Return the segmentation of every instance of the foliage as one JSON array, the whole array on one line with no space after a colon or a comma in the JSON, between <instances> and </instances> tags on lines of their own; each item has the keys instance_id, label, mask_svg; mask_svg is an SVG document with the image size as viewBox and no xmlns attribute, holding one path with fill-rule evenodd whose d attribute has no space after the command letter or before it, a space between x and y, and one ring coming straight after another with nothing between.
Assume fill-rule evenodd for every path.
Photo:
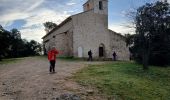
<instances>
[{"instance_id":1,"label":"foliage","mask_svg":"<svg viewBox=\"0 0 170 100\"><path fill-rule=\"evenodd\" d=\"M136 34L132 36L127 36L127 42L128 46L130 43L130 49L134 56L136 60L142 63L144 69L148 69L148 62L149 64L158 65L166 65L170 64L170 21L170 6L167 2L167 1L162 2L158 1L159 2L148 4L148 3L143 6L138 8L136 14L135 20L136 28ZM134 38L129 38L132 37Z\"/></svg>"},{"instance_id":2,"label":"foliage","mask_svg":"<svg viewBox=\"0 0 170 100\"><path fill-rule=\"evenodd\" d=\"M16 39L21 39L21 34L19 30L14 28L14 29L11 30L11 35L10 33L11 37L11 38Z\"/></svg>"},{"instance_id":3,"label":"foliage","mask_svg":"<svg viewBox=\"0 0 170 100\"><path fill-rule=\"evenodd\" d=\"M135 34L125 34L126 40L126 45L128 46L132 46L134 42L134 40L133 40L135 36Z\"/></svg>"},{"instance_id":4,"label":"foliage","mask_svg":"<svg viewBox=\"0 0 170 100\"><path fill-rule=\"evenodd\" d=\"M41 51L41 44L33 40L32 39L29 43L27 40L21 39L21 34L19 30L15 29L13 29L10 31L5 30L0 24L0 44L1 42L0 49L0 59L4 58L19 57L23 57L33 55L38 55Z\"/></svg>"},{"instance_id":5,"label":"foliage","mask_svg":"<svg viewBox=\"0 0 170 100\"><path fill-rule=\"evenodd\" d=\"M0 61L2 57L5 56L6 56L7 51L6 53L7 49L8 50L10 42L9 43L10 39L10 32L3 29L2 25L0 28L0 44L1 42L0 49Z\"/></svg>"},{"instance_id":6,"label":"foliage","mask_svg":"<svg viewBox=\"0 0 170 100\"><path fill-rule=\"evenodd\" d=\"M139 64L132 62L115 62L113 63L109 63L101 65L90 65L76 73L75 74L73 78L74 79L81 85L85 87L95 87L98 91L98 95L103 95L101 96L113 98L116 100L170 100L170 83L169 79L170 75L170 69L169 67L165 68L163 68L152 66L149 71L144 71ZM107 98L110 100L113 100L111 99Z\"/></svg>"},{"instance_id":7,"label":"foliage","mask_svg":"<svg viewBox=\"0 0 170 100\"><path fill-rule=\"evenodd\" d=\"M56 24L52 22L46 22L43 24L45 28L45 30L47 33L51 31L52 30L57 27L57 24Z\"/></svg>"}]
</instances>

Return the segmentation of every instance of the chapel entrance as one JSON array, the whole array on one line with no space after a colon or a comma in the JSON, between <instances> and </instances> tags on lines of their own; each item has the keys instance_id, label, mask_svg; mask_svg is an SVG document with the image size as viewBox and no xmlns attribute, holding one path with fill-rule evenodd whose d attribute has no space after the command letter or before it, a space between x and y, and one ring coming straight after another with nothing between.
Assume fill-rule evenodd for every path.
<instances>
[{"instance_id":1,"label":"chapel entrance","mask_svg":"<svg viewBox=\"0 0 170 100\"><path fill-rule=\"evenodd\" d=\"M104 44L100 44L99 47L99 57L104 57Z\"/></svg>"}]
</instances>

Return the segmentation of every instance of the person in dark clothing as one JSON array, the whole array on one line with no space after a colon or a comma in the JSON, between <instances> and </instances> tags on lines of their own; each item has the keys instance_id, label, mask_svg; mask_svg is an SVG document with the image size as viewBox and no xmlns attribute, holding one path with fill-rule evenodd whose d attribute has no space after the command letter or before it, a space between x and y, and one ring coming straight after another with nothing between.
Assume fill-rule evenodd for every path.
<instances>
[{"instance_id":1,"label":"person in dark clothing","mask_svg":"<svg viewBox=\"0 0 170 100\"><path fill-rule=\"evenodd\" d=\"M113 60L116 61L116 57L117 55L115 51L113 53Z\"/></svg>"},{"instance_id":2,"label":"person in dark clothing","mask_svg":"<svg viewBox=\"0 0 170 100\"><path fill-rule=\"evenodd\" d=\"M92 51L90 51L92 50L88 51L88 57L89 55L88 61L92 61Z\"/></svg>"}]
</instances>

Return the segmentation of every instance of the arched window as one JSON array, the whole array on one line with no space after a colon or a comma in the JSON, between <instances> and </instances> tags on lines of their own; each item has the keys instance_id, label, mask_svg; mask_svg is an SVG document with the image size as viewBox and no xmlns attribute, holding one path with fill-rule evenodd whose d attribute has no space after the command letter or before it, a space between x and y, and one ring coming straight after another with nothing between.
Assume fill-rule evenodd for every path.
<instances>
[{"instance_id":1,"label":"arched window","mask_svg":"<svg viewBox=\"0 0 170 100\"><path fill-rule=\"evenodd\" d=\"M99 1L99 10L103 10L103 2L101 1Z\"/></svg>"}]
</instances>

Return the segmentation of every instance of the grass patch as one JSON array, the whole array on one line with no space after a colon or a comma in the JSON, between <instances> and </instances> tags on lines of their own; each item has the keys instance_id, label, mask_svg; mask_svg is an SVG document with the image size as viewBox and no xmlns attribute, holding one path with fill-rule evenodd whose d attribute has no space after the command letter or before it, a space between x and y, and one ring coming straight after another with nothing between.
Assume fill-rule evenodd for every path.
<instances>
[{"instance_id":1,"label":"grass patch","mask_svg":"<svg viewBox=\"0 0 170 100\"><path fill-rule=\"evenodd\" d=\"M19 61L25 59L23 58L11 58L7 59L2 59L2 61L0 61L0 65L7 64L15 63Z\"/></svg>"},{"instance_id":2,"label":"grass patch","mask_svg":"<svg viewBox=\"0 0 170 100\"><path fill-rule=\"evenodd\" d=\"M85 59L84 58L80 58L68 57L57 57L56 59L62 60L65 61L84 61ZM46 56L42 55L44 56L34 56L41 59L43 59L48 60L48 56Z\"/></svg>"},{"instance_id":3,"label":"grass patch","mask_svg":"<svg viewBox=\"0 0 170 100\"><path fill-rule=\"evenodd\" d=\"M132 62L113 62L115 63L111 63L102 65L90 65L86 68L81 70L75 74L73 78L81 85L86 86L92 86L98 89L99 92L104 95L109 97L113 97L117 100L170 100L170 68L150 67L150 71L144 71L142 70L142 66Z\"/></svg>"},{"instance_id":4,"label":"grass patch","mask_svg":"<svg viewBox=\"0 0 170 100\"><path fill-rule=\"evenodd\" d=\"M47 60L49 58L45 55L40 55L42 56L34 56L35 58L44 59L42 60Z\"/></svg>"},{"instance_id":5,"label":"grass patch","mask_svg":"<svg viewBox=\"0 0 170 100\"><path fill-rule=\"evenodd\" d=\"M68 61L84 61L85 59L84 58L80 58L68 57L58 57L56 58L61 60Z\"/></svg>"}]
</instances>

